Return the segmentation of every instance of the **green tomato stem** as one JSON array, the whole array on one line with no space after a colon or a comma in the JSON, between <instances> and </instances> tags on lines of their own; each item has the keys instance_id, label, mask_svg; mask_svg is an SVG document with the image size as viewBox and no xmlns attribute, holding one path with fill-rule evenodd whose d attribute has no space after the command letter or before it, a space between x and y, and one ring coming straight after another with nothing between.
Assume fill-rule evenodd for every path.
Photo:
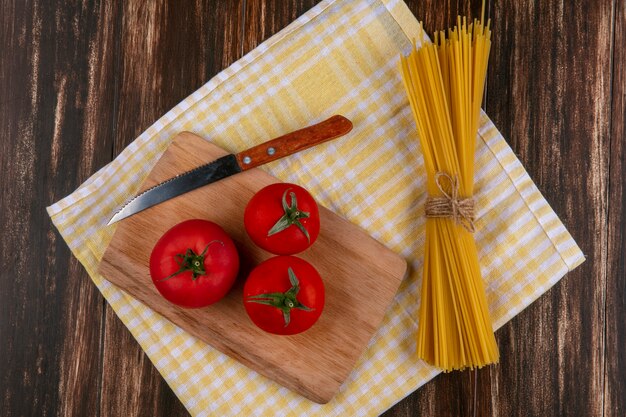
<instances>
[{"instance_id":1,"label":"green tomato stem","mask_svg":"<svg viewBox=\"0 0 626 417\"><path fill-rule=\"evenodd\" d=\"M292 287L284 293L279 292L271 293L267 293L249 296L245 301L271 306L279 309L282 311L285 324L285 328L290 324L290 313L292 309L298 309L306 311L312 311L313 309L306 306L297 300L297 295L300 289L299 281L291 267L289 267L288 270L289 277Z\"/></svg>"},{"instance_id":2,"label":"green tomato stem","mask_svg":"<svg viewBox=\"0 0 626 417\"><path fill-rule=\"evenodd\" d=\"M203 251L199 254L197 254L190 248L187 249L185 253L180 253L175 255L174 258L176 262L179 266L179 270L168 276L158 281L161 282L167 280L184 272L191 271L192 273L192 280L194 281L201 276L206 275L206 270L204 264L206 254L210 245L214 243L219 243L224 247L224 242L217 240L213 240L207 244Z\"/></svg>"},{"instance_id":3,"label":"green tomato stem","mask_svg":"<svg viewBox=\"0 0 626 417\"><path fill-rule=\"evenodd\" d=\"M310 241L310 236L307 230L301 222L300 219L306 218L310 218L310 213L306 212L300 211L297 205L297 200L294 192L289 192L289 188L284 191L282 198L282 206L284 213L272 227L268 232L267 237L271 236L295 225L306 237L309 243ZM287 202L287 197L288 191L291 198L291 207Z\"/></svg>"}]
</instances>

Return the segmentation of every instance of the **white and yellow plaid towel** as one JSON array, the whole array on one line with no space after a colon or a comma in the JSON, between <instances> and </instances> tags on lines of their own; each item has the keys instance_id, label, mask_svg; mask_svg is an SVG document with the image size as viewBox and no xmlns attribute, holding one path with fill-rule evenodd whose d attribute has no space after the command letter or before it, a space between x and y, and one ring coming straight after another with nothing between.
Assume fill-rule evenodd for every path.
<instances>
[{"instance_id":1,"label":"white and yellow plaid towel","mask_svg":"<svg viewBox=\"0 0 626 417\"><path fill-rule=\"evenodd\" d=\"M47 209L54 223L102 293L192 415L247 416L302 415L335 416L379 414L435 376L439 372L414 358L424 236L425 174L413 120L397 68L398 54L409 50L410 40L417 37L417 22L401 0L325 0L193 93L149 128L122 153L69 196ZM97 274L97 266L116 227L106 227L107 220L125 200L134 194L176 132L189 130L235 152L338 113L354 121L354 129L348 136L273 163L263 168L282 180L306 186L322 204L368 231L371 235L407 259L410 269L382 324L338 394L326 405L317 405L263 377L189 335L119 289ZM476 235L490 308L497 329L555 284L565 274L584 260L581 252L490 120L483 114L477 150L476 196L479 209Z\"/></svg>"}]
</instances>

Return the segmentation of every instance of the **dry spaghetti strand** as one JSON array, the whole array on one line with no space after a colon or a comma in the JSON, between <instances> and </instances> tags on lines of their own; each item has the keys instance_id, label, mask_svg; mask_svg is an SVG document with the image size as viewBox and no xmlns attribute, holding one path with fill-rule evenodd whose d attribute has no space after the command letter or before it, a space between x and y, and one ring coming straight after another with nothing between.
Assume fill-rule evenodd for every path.
<instances>
[{"instance_id":1,"label":"dry spaghetti strand","mask_svg":"<svg viewBox=\"0 0 626 417\"><path fill-rule=\"evenodd\" d=\"M465 18L458 17L456 26L446 32L435 33L435 43L426 42L414 45L411 54L400 59L400 69L409 101L416 123L427 173L427 188L431 199L454 199L448 205L455 207L472 198L474 177L474 157L477 132L491 40L490 23L484 24L484 1L481 21L475 20L469 24ZM417 353L420 358L446 371L457 369L481 367L498 361L499 355L489 313L472 230L461 222L456 212L448 217L428 217L426 223L426 242L417 344ZM441 182L436 180L442 175L454 180L448 181L455 189L443 189Z\"/></svg>"}]
</instances>

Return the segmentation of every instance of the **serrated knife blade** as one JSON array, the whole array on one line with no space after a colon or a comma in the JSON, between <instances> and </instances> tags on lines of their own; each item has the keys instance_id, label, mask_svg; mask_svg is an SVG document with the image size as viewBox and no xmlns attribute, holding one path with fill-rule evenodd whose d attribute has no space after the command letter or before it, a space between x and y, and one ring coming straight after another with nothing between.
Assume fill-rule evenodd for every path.
<instances>
[{"instance_id":1,"label":"serrated knife blade","mask_svg":"<svg viewBox=\"0 0 626 417\"><path fill-rule=\"evenodd\" d=\"M267 163L327 141L344 135L352 129L352 124L346 117L335 115L327 120L258 145L237 154L230 154L176 176L158 184L144 191L127 201L109 221L109 225L170 199L238 173Z\"/></svg>"}]
</instances>

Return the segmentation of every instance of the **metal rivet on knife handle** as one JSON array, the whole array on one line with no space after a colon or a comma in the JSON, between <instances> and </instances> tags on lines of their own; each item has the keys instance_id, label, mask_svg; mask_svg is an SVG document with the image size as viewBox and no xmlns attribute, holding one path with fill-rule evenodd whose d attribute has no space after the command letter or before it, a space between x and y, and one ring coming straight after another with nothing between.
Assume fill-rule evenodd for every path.
<instances>
[{"instance_id":1,"label":"metal rivet on knife handle","mask_svg":"<svg viewBox=\"0 0 626 417\"><path fill-rule=\"evenodd\" d=\"M249 156L245 156L243 159L243 163L247 165L251 163L252 161L252 160Z\"/></svg>"},{"instance_id":2,"label":"metal rivet on knife handle","mask_svg":"<svg viewBox=\"0 0 626 417\"><path fill-rule=\"evenodd\" d=\"M255 146L236 155L237 160L242 170L247 170L281 158L316 145L341 136L351 131L353 126L350 120L340 115L335 115L328 119L315 125L296 131L287 134L259 145ZM250 161L248 163L246 157L250 157Z\"/></svg>"}]
</instances>

